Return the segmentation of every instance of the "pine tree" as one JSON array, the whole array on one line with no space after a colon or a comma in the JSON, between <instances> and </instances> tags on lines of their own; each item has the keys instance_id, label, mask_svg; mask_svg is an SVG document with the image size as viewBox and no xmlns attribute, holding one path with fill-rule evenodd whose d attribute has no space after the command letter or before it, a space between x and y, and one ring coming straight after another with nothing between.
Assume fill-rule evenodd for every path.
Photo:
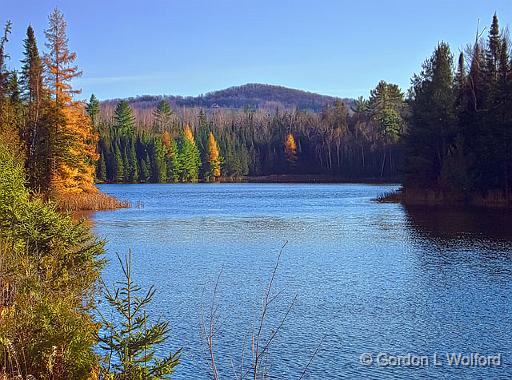
<instances>
[{"instance_id":1,"label":"pine tree","mask_svg":"<svg viewBox=\"0 0 512 380\"><path fill-rule=\"evenodd\" d=\"M91 119L92 125L95 131L97 130L98 126L98 118L100 110L100 105L98 99L96 98L94 94L92 94L86 108L88 114Z\"/></svg>"},{"instance_id":2,"label":"pine tree","mask_svg":"<svg viewBox=\"0 0 512 380\"><path fill-rule=\"evenodd\" d=\"M115 111L114 118L114 132L116 136L125 135L133 135L135 126L135 118L133 114L133 110L127 101L123 100L117 104Z\"/></svg>"},{"instance_id":3,"label":"pine tree","mask_svg":"<svg viewBox=\"0 0 512 380\"><path fill-rule=\"evenodd\" d=\"M412 187L430 188L438 186L443 165L457 134L457 122L455 112L455 97L452 68L453 61L449 46L445 43L440 43L430 58L424 63L422 72L413 78L411 109L412 113L406 147L408 151L406 184Z\"/></svg>"},{"instance_id":4,"label":"pine tree","mask_svg":"<svg viewBox=\"0 0 512 380\"><path fill-rule=\"evenodd\" d=\"M208 152L208 164L209 168L208 173L208 181L216 181L221 175L221 159L218 145L212 132L210 132L208 138L207 150Z\"/></svg>"},{"instance_id":5,"label":"pine tree","mask_svg":"<svg viewBox=\"0 0 512 380\"><path fill-rule=\"evenodd\" d=\"M498 76L498 62L500 57L501 41L498 18L495 12L492 22L488 38L488 47L485 53L485 65L487 88L488 101L492 102L496 94L495 93Z\"/></svg>"},{"instance_id":6,"label":"pine tree","mask_svg":"<svg viewBox=\"0 0 512 380\"><path fill-rule=\"evenodd\" d=\"M45 89L43 85L43 64L38 49L33 29L30 25L27 29L27 36L24 42L24 57L22 61L21 80L21 84L22 96L27 105L27 114L24 128L23 129L23 136L26 152L26 165L29 185L32 190L40 191L49 187L50 180L48 162L49 164L49 133L46 102Z\"/></svg>"},{"instance_id":7,"label":"pine tree","mask_svg":"<svg viewBox=\"0 0 512 380\"><path fill-rule=\"evenodd\" d=\"M398 86L394 84L389 84L384 81L380 81L375 89L371 91L369 100L367 106L367 110L370 120L377 125L377 129L379 136L379 141L382 148L382 157L380 175L382 178L386 165L386 161L388 161L388 167L392 165L391 153L388 147L393 144L396 144L400 138L403 130L404 123L402 115L405 105L402 92Z\"/></svg>"},{"instance_id":8,"label":"pine tree","mask_svg":"<svg viewBox=\"0 0 512 380\"><path fill-rule=\"evenodd\" d=\"M105 334L100 337L101 347L105 350L108 360L103 374L107 379L109 375L114 375L117 380L148 380L169 379L175 368L179 364L180 350L174 353L170 353L162 359L156 357L155 347L163 343L168 339L170 327L168 322L159 320L152 324L146 311L147 305L151 303L155 292L154 287L150 287L147 292L142 292L142 288L133 282L132 274L131 251L125 258L124 262L118 257L125 280L112 292L106 289L106 300L116 316L110 320L103 318L103 322L106 330Z\"/></svg>"}]
</instances>

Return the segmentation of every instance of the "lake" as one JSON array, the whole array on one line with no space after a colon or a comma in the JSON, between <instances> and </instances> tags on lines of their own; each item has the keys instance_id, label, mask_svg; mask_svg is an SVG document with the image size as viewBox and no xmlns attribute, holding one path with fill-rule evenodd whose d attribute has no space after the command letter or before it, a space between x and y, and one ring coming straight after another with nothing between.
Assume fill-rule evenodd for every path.
<instances>
[{"instance_id":1,"label":"lake","mask_svg":"<svg viewBox=\"0 0 512 380\"><path fill-rule=\"evenodd\" d=\"M281 247L285 244L273 289L279 295L270 307L265 332L268 338L296 296L295 302L269 353L267 364L273 379L298 379L316 350L305 378L322 380L363 378L380 379L510 379L512 375L512 214L506 211L406 208L399 204L372 203L372 198L399 186L356 184L144 184L140 185L100 185L101 190L142 207L94 213L91 217L96 234L107 240L107 257L110 261L103 274L106 283L111 284L120 278L120 267L114 255L132 250L135 280L143 286L155 285L157 290L150 313L171 320L172 330L167 349L183 348L182 361L173 379L208 379L207 348L201 336L201 316L210 310L213 288L219 275L217 296L219 333L216 337L218 364L222 379L233 378L233 365L238 368L243 350L248 363L251 334L257 324L263 296ZM501 355L499 365L449 365L446 353ZM427 357L428 363L405 363L407 357ZM372 365L361 365L361 354L371 354Z\"/></svg>"}]
</instances>

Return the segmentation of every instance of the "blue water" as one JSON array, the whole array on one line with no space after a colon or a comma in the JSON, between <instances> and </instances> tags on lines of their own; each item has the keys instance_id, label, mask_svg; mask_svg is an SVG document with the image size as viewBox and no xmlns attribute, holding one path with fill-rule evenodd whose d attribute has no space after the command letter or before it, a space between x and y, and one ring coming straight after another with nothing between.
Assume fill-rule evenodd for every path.
<instances>
[{"instance_id":1,"label":"blue water","mask_svg":"<svg viewBox=\"0 0 512 380\"><path fill-rule=\"evenodd\" d=\"M143 207L95 213L92 217L96 234L107 240L109 264L103 274L106 283L111 284L121 276L115 254L132 250L135 279L144 286L156 285L157 291L149 313L171 320L172 333L164 350L183 348L182 361L174 376L176 380L209 379L206 344L201 336L201 316L210 310L213 287L219 272L217 325L221 328L215 339L218 367L223 379L233 378L233 368L239 368L243 349L246 366L250 361L250 340L258 321L262 298L280 249L285 244L273 291L280 294L270 308L263 335L266 339L280 321L293 299L297 297L288 317L271 347L265 363L272 379L298 379L317 348L317 352L308 368L306 379L510 379L512 374L512 216L508 212L428 209L407 209L398 204L379 204L371 201L375 196L398 187L391 185L340 184L235 184L145 185L102 185L101 190ZM493 367L448 366L445 354L458 353L501 354L501 364ZM429 360L428 365L387 367L375 363L378 353L425 355ZM372 354L373 364L365 367L359 362L362 353ZM434 366L433 357L437 353L442 366Z\"/></svg>"}]
</instances>

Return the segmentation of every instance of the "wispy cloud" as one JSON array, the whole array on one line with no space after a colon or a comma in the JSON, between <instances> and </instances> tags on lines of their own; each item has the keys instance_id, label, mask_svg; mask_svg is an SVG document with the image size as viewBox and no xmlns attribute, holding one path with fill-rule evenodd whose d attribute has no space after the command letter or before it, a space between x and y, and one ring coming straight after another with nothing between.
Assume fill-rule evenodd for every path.
<instances>
[{"instance_id":1,"label":"wispy cloud","mask_svg":"<svg viewBox=\"0 0 512 380\"><path fill-rule=\"evenodd\" d=\"M115 76L93 77L82 77L77 79L76 82L80 84L101 84L124 83L129 83L145 81L150 80L156 80L163 79L163 76L149 75L129 75L125 76Z\"/></svg>"}]
</instances>

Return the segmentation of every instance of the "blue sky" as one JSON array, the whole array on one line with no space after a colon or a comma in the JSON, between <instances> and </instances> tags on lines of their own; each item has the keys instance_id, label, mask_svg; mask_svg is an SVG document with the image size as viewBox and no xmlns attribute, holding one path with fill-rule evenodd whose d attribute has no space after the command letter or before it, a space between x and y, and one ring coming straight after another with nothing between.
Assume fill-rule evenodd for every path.
<instances>
[{"instance_id":1,"label":"blue sky","mask_svg":"<svg viewBox=\"0 0 512 380\"><path fill-rule=\"evenodd\" d=\"M367 96L369 91L381 79L398 84L405 90L409 87L410 79L440 40L448 41L456 54L474 38L479 18L482 29L490 24L492 15L496 10L503 26L512 23L512 3L508 0L463 1L437 0L422 1L374 0L263 0L257 1L235 0L86 0L1 0L3 22L9 17L13 23L13 33L8 47L11 67L19 66L24 35L29 22L36 30L40 49L44 50L43 30L47 27L47 15L56 6L62 10L67 20L70 46L78 55L78 63L85 75L74 83L83 90L81 97L85 98L94 92L100 99L148 94L196 95L235 85L253 82L275 84L343 97Z\"/></svg>"}]
</instances>

